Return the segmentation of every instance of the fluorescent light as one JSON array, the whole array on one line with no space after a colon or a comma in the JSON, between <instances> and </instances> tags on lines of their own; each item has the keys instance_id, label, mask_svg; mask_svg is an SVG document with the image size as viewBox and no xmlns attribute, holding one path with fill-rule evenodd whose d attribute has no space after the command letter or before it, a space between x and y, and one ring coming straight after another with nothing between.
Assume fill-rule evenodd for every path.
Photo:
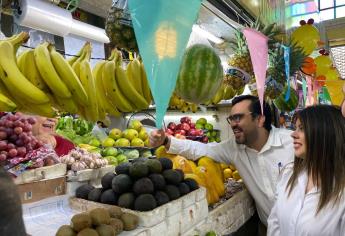
<instances>
[{"instance_id":1,"label":"fluorescent light","mask_svg":"<svg viewBox=\"0 0 345 236\"><path fill-rule=\"evenodd\" d=\"M224 42L224 40L203 29L198 25L193 25L193 26L192 30L200 34L201 34L208 39L213 42L217 44L220 44Z\"/></svg>"}]
</instances>

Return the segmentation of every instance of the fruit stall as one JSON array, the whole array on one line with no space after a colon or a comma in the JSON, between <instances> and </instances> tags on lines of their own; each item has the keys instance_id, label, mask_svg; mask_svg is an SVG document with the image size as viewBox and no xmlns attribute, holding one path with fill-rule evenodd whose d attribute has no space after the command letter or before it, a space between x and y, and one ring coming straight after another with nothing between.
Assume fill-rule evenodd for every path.
<instances>
[{"instance_id":1,"label":"fruit stall","mask_svg":"<svg viewBox=\"0 0 345 236\"><path fill-rule=\"evenodd\" d=\"M328 24L322 24L316 19L306 19L293 23L274 13L270 7L260 1L261 10L270 14L259 17L257 8L242 1L208 1L192 0L187 4L182 1L137 0L99 1L85 0L71 1L24 0L18 1L3 0L0 5L0 166L11 176L19 194L26 231L31 236L102 235L136 235L144 236L165 234L173 236L180 235L226 235L236 231L255 214L255 204L233 163L218 163L210 156L203 156L194 162L183 156L168 153L164 146L150 147L149 133L162 128L167 136L208 144L220 143L234 135L231 126L226 122L231 110L231 100L238 95L252 94L267 102L276 116L273 125L292 128L281 122L280 116L291 120L295 111L314 104L342 104L345 91L343 62L332 49L332 41L320 33ZM290 6L275 3L276 12Z\"/></svg>"}]
</instances>

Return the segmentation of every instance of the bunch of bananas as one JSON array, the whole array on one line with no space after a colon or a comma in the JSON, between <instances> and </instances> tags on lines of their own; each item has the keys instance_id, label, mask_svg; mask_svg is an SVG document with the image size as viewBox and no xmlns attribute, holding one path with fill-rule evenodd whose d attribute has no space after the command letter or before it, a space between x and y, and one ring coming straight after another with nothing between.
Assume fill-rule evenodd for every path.
<instances>
[{"instance_id":1,"label":"bunch of bananas","mask_svg":"<svg viewBox=\"0 0 345 236\"><path fill-rule=\"evenodd\" d=\"M152 98L145 71L142 63L137 59L130 61L125 70L122 66L123 61L121 52L114 48L108 61L101 61L97 63L93 71L93 74L95 78L96 86L99 95L98 99L105 112L115 115L120 112L133 112L148 108L151 103Z\"/></svg>"},{"instance_id":2,"label":"bunch of bananas","mask_svg":"<svg viewBox=\"0 0 345 236\"><path fill-rule=\"evenodd\" d=\"M122 57L120 51L114 50L108 61L100 61L92 71L90 63L91 51L91 45L88 41L74 57L67 60L57 52L52 44L45 42L32 49L27 50L16 57L18 48L30 37L26 32L23 32L4 40L0 41L0 111L17 111L49 117L54 117L59 112L67 112L73 114L77 114L83 118L90 121L104 120L107 114L120 117L121 112L132 112L147 108L151 102L152 98L143 64L136 58L128 64L126 69L122 68Z\"/></svg>"},{"instance_id":3,"label":"bunch of bananas","mask_svg":"<svg viewBox=\"0 0 345 236\"><path fill-rule=\"evenodd\" d=\"M180 97L175 94L177 93L173 93L173 94L170 99L169 104L169 109L175 110L179 110L183 113L190 111L194 113L197 112L198 108L198 105L196 104L187 102Z\"/></svg>"},{"instance_id":4,"label":"bunch of bananas","mask_svg":"<svg viewBox=\"0 0 345 236\"><path fill-rule=\"evenodd\" d=\"M233 98L234 96L239 95L243 93L244 87L240 88L239 90L235 90L232 86L224 81L223 82L221 86L213 98L206 102L205 103L204 105L215 105L219 103L220 101L224 100L228 100Z\"/></svg>"}]
</instances>

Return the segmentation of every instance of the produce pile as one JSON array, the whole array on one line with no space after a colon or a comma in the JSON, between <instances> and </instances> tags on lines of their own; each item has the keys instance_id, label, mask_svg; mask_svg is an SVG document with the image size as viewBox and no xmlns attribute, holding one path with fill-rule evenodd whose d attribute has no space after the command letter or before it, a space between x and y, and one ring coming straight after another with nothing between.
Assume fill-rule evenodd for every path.
<instances>
[{"instance_id":1,"label":"produce pile","mask_svg":"<svg viewBox=\"0 0 345 236\"><path fill-rule=\"evenodd\" d=\"M69 154L63 156L60 158L61 162L67 164L67 168L73 171L78 171L86 169L95 169L99 168L104 167L109 163L106 159L101 158L101 155L96 153L91 153L81 148L76 148L72 150L68 153Z\"/></svg>"},{"instance_id":2,"label":"produce pile","mask_svg":"<svg viewBox=\"0 0 345 236\"><path fill-rule=\"evenodd\" d=\"M115 166L119 164L133 160L138 158L141 157L147 158L152 156L152 154L150 150L144 150L146 149L140 150L136 149L120 148L111 147L107 147L101 151L101 154L103 158L108 160L108 164Z\"/></svg>"},{"instance_id":3,"label":"produce pile","mask_svg":"<svg viewBox=\"0 0 345 236\"><path fill-rule=\"evenodd\" d=\"M19 114L15 114L8 113L8 114L0 118L0 162L7 164L16 165L22 162L31 160L27 154L43 146L43 142L36 139L32 134L31 130L36 121L35 119L31 117L27 118Z\"/></svg>"},{"instance_id":4,"label":"produce pile","mask_svg":"<svg viewBox=\"0 0 345 236\"><path fill-rule=\"evenodd\" d=\"M65 112L78 115L86 120L93 121L104 120L106 115L120 116L122 112L131 112L147 108L151 102L151 95L143 65L137 58L129 63L126 68L122 68L122 57L121 52L114 50L109 60L99 62L92 71L90 64L91 50L91 43L86 43L75 57L67 60L58 52L52 44L45 42L39 45L34 49L28 49L16 57L17 50L29 37L28 33L22 32L7 39L0 41L0 51L2 56L0 60L0 111L20 111L31 114L35 114L47 117L54 117L57 112Z\"/></svg>"},{"instance_id":5,"label":"produce pile","mask_svg":"<svg viewBox=\"0 0 345 236\"><path fill-rule=\"evenodd\" d=\"M193 123L191 118L189 117L182 117L180 120L180 124L175 124L177 123L171 122L169 123L165 132L168 136L173 136L180 139L186 139L203 142L204 143L217 142L221 142L220 136L220 132L216 130L213 129L213 125L207 122L207 119L203 118L199 118L196 122L197 123Z\"/></svg>"},{"instance_id":6,"label":"produce pile","mask_svg":"<svg viewBox=\"0 0 345 236\"><path fill-rule=\"evenodd\" d=\"M76 197L106 204L115 205L123 208L132 209L138 211L149 211L157 207L174 200L198 188L198 183L193 179L185 177L182 170L172 169L173 165L172 161L167 158L152 159L142 158L138 158L132 163L123 163L115 167L115 173L110 172L101 179L102 188L95 188L87 184L79 187L76 191Z\"/></svg>"},{"instance_id":7,"label":"produce pile","mask_svg":"<svg viewBox=\"0 0 345 236\"><path fill-rule=\"evenodd\" d=\"M136 229L138 225L139 220L137 216L129 213L123 213L118 207L113 207L108 209L102 208L95 208L90 211L77 214L72 217L70 225L64 225L59 228L55 236L114 236L119 234L123 231L130 231Z\"/></svg>"}]
</instances>

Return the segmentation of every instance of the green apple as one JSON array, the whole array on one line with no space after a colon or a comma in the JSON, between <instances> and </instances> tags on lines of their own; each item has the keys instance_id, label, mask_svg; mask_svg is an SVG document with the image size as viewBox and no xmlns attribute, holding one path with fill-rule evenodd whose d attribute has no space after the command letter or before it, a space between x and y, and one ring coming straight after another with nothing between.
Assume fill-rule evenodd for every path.
<instances>
[{"instance_id":1,"label":"green apple","mask_svg":"<svg viewBox=\"0 0 345 236\"><path fill-rule=\"evenodd\" d=\"M196 121L196 125L197 124L205 125L207 122L208 121L204 118L200 118Z\"/></svg>"},{"instance_id":2,"label":"green apple","mask_svg":"<svg viewBox=\"0 0 345 236\"><path fill-rule=\"evenodd\" d=\"M95 139L90 140L89 145L96 147L98 147L102 144L101 143L98 139L94 138Z\"/></svg>"},{"instance_id":3,"label":"green apple","mask_svg":"<svg viewBox=\"0 0 345 236\"><path fill-rule=\"evenodd\" d=\"M217 135L217 131L214 131L214 129L211 133L212 138L213 137L216 137Z\"/></svg>"},{"instance_id":4,"label":"green apple","mask_svg":"<svg viewBox=\"0 0 345 236\"><path fill-rule=\"evenodd\" d=\"M118 162L118 164L125 162L129 162L128 161L127 157L123 154L120 154L116 156L116 158Z\"/></svg>"},{"instance_id":5,"label":"green apple","mask_svg":"<svg viewBox=\"0 0 345 236\"><path fill-rule=\"evenodd\" d=\"M114 128L115 129L110 130L109 135L109 137L115 140L116 140L122 137L122 131L120 129Z\"/></svg>"},{"instance_id":6,"label":"green apple","mask_svg":"<svg viewBox=\"0 0 345 236\"><path fill-rule=\"evenodd\" d=\"M206 130L211 131L213 130L213 125L209 123L206 123L205 128Z\"/></svg>"},{"instance_id":7,"label":"green apple","mask_svg":"<svg viewBox=\"0 0 345 236\"><path fill-rule=\"evenodd\" d=\"M132 140L135 138L138 138L139 135L137 130L133 129L127 129L123 131L123 138L125 138L131 141Z\"/></svg>"},{"instance_id":8,"label":"green apple","mask_svg":"<svg viewBox=\"0 0 345 236\"><path fill-rule=\"evenodd\" d=\"M142 140L144 140L148 139L149 136L148 135L146 130L144 129L146 128L142 128L139 133L138 137Z\"/></svg>"},{"instance_id":9,"label":"green apple","mask_svg":"<svg viewBox=\"0 0 345 236\"><path fill-rule=\"evenodd\" d=\"M210 138L212 137L212 133L211 132L207 132L206 135L209 139Z\"/></svg>"},{"instance_id":10,"label":"green apple","mask_svg":"<svg viewBox=\"0 0 345 236\"><path fill-rule=\"evenodd\" d=\"M132 129L133 129L139 132L141 129L143 125L142 124L139 120L132 120L129 125L129 128Z\"/></svg>"},{"instance_id":11,"label":"green apple","mask_svg":"<svg viewBox=\"0 0 345 236\"><path fill-rule=\"evenodd\" d=\"M111 138L107 138L103 140L102 145L102 146L106 147L110 147L114 146L115 142L115 140Z\"/></svg>"},{"instance_id":12,"label":"green apple","mask_svg":"<svg viewBox=\"0 0 345 236\"><path fill-rule=\"evenodd\" d=\"M215 140L217 143L220 143L221 141L220 137L216 137Z\"/></svg>"},{"instance_id":13,"label":"green apple","mask_svg":"<svg viewBox=\"0 0 345 236\"><path fill-rule=\"evenodd\" d=\"M108 160L108 164L111 165L117 166L118 164L118 159L114 156L105 156L104 159Z\"/></svg>"},{"instance_id":14,"label":"green apple","mask_svg":"<svg viewBox=\"0 0 345 236\"><path fill-rule=\"evenodd\" d=\"M199 123L196 123L195 128L198 129L204 129L204 125Z\"/></svg>"},{"instance_id":15,"label":"green apple","mask_svg":"<svg viewBox=\"0 0 345 236\"><path fill-rule=\"evenodd\" d=\"M105 148L103 152L104 152L105 156L116 156L118 153L117 149L113 147L108 147L106 148Z\"/></svg>"},{"instance_id":16,"label":"green apple","mask_svg":"<svg viewBox=\"0 0 345 236\"><path fill-rule=\"evenodd\" d=\"M215 142L215 138L213 137L209 138L209 142L208 140L209 143Z\"/></svg>"},{"instance_id":17,"label":"green apple","mask_svg":"<svg viewBox=\"0 0 345 236\"><path fill-rule=\"evenodd\" d=\"M126 147L130 146L130 141L128 139L124 138L121 138L115 141L115 146L120 147Z\"/></svg>"},{"instance_id":18,"label":"green apple","mask_svg":"<svg viewBox=\"0 0 345 236\"><path fill-rule=\"evenodd\" d=\"M145 145L144 146L144 141L139 138L134 138L131 142L131 146L140 147L144 147Z\"/></svg>"}]
</instances>

